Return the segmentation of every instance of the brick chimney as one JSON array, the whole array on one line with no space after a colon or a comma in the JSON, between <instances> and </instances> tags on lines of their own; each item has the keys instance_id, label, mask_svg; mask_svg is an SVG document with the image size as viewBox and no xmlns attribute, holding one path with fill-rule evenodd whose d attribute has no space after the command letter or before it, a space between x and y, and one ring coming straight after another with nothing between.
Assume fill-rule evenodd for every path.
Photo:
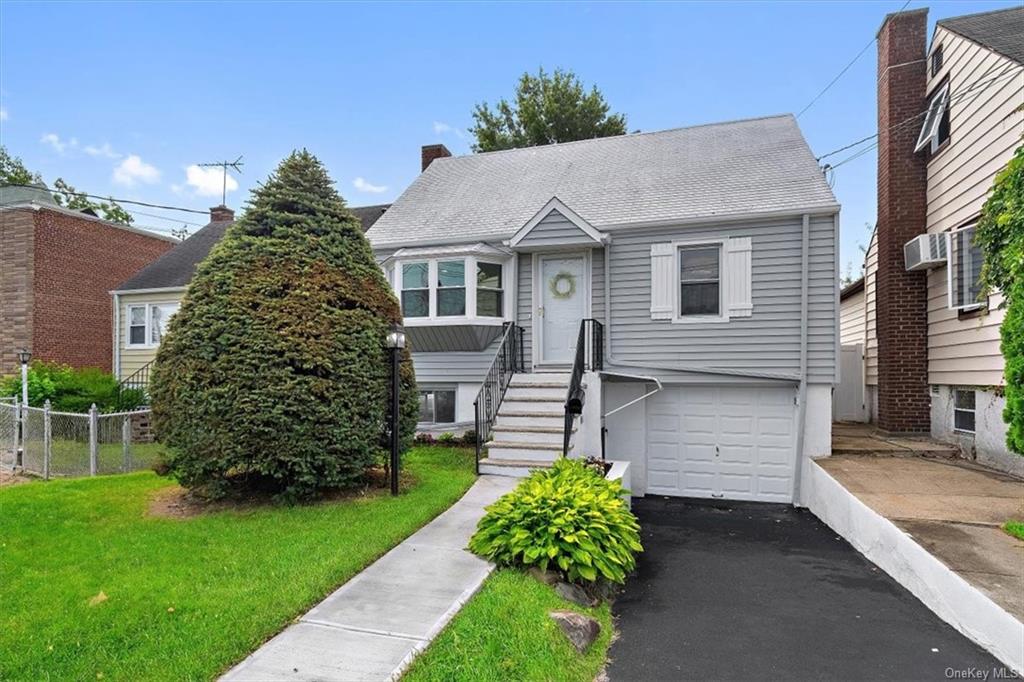
<instances>
[{"instance_id":1,"label":"brick chimney","mask_svg":"<svg viewBox=\"0 0 1024 682\"><path fill-rule=\"evenodd\" d=\"M919 114L926 106L927 8L887 15L878 33L878 76L877 83L878 117L877 230L878 266L876 277L876 330L878 345L878 427L891 432L928 432L930 428L930 401L928 389L927 307L927 283L925 271L908 272L905 267L903 246L912 238L926 231L926 157L913 151L920 127L919 122L890 131L891 127Z\"/></svg>"},{"instance_id":2,"label":"brick chimney","mask_svg":"<svg viewBox=\"0 0 1024 682\"><path fill-rule=\"evenodd\" d=\"M226 206L224 205L221 205L210 208L210 218L211 222L230 222L234 220L234 211Z\"/></svg>"},{"instance_id":3,"label":"brick chimney","mask_svg":"<svg viewBox=\"0 0 1024 682\"><path fill-rule=\"evenodd\" d=\"M452 156L451 152L442 144L435 144L431 145L423 145L421 148L421 172L426 170L431 163L437 159Z\"/></svg>"}]
</instances>

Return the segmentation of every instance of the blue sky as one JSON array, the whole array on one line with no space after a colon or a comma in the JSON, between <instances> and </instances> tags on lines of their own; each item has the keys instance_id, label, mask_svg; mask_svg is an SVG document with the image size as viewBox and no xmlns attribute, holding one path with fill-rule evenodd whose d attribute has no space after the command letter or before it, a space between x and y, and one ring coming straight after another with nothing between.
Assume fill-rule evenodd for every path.
<instances>
[{"instance_id":1,"label":"blue sky","mask_svg":"<svg viewBox=\"0 0 1024 682\"><path fill-rule=\"evenodd\" d=\"M219 201L220 179L189 166L244 155L245 168L227 202L236 208L290 149L306 146L324 161L350 206L392 201L418 175L420 145L442 141L456 154L469 153L468 129L474 104L508 96L522 71L566 67L602 90L615 111L627 113L629 129L646 131L801 110L872 38L885 14L901 8L902 0L874 2L575 4L83 3L61 5L4 1L0 6L0 141L49 182L60 175L83 191L205 210ZM875 47L871 49L798 121L816 156L875 132ZM875 154L869 153L837 170L834 190L843 206L841 263L858 265L875 213ZM1014 5L997 1L914 2L907 9L930 7L930 20ZM137 214L137 224L174 228L176 222ZM201 223L203 217L140 208L146 212Z\"/></svg>"}]
</instances>

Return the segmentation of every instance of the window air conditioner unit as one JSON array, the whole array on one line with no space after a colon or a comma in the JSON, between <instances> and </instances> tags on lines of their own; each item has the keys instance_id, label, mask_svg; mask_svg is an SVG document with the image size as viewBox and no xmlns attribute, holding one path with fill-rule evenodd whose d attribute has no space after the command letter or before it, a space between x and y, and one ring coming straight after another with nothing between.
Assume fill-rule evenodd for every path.
<instances>
[{"instance_id":1,"label":"window air conditioner unit","mask_svg":"<svg viewBox=\"0 0 1024 682\"><path fill-rule=\"evenodd\" d=\"M945 234L922 234L906 243L904 247L905 255L905 264L908 271L927 269L944 265L947 261L947 247Z\"/></svg>"}]
</instances>

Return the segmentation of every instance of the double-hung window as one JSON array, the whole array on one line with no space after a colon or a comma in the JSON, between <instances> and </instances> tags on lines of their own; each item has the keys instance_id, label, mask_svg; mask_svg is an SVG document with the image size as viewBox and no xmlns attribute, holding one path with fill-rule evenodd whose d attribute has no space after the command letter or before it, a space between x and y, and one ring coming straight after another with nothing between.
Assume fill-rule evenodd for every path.
<instances>
[{"instance_id":1,"label":"double-hung window","mask_svg":"<svg viewBox=\"0 0 1024 682\"><path fill-rule=\"evenodd\" d=\"M477 277L476 308L477 316L486 317L502 317L504 293L502 278L502 265L497 263L477 262Z\"/></svg>"},{"instance_id":2,"label":"double-hung window","mask_svg":"<svg viewBox=\"0 0 1024 682\"><path fill-rule=\"evenodd\" d=\"M984 256L981 248L975 241L975 226L971 225L948 233L947 255L949 253L949 265L947 269L948 307L957 310L971 310L984 307L984 303L979 300L981 293L981 284L980 279Z\"/></svg>"},{"instance_id":3,"label":"double-hung window","mask_svg":"<svg viewBox=\"0 0 1024 682\"><path fill-rule=\"evenodd\" d=\"M178 311L179 303L165 303L161 304L135 304L127 306L127 347L154 347L159 345L165 333L170 319Z\"/></svg>"},{"instance_id":4,"label":"double-hung window","mask_svg":"<svg viewBox=\"0 0 1024 682\"><path fill-rule=\"evenodd\" d=\"M679 292L679 305L678 316L683 317L697 316L720 317L722 308L720 269L721 257L721 246L716 244L680 246L678 253L680 287Z\"/></svg>"},{"instance_id":5,"label":"double-hung window","mask_svg":"<svg viewBox=\"0 0 1024 682\"><path fill-rule=\"evenodd\" d=\"M466 295L465 260L452 260L450 261L438 261L437 266L437 315L441 317L466 316Z\"/></svg>"},{"instance_id":6,"label":"double-hung window","mask_svg":"<svg viewBox=\"0 0 1024 682\"><path fill-rule=\"evenodd\" d=\"M428 317L430 313L430 293L429 262L417 262L402 264L402 286L401 299L403 316L407 318Z\"/></svg>"},{"instance_id":7,"label":"double-hung window","mask_svg":"<svg viewBox=\"0 0 1024 682\"><path fill-rule=\"evenodd\" d=\"M976 394L974 390L957 388L954 391L954 430L961 432L974 433L976 421Z\"/></svg>"}]
</instances>

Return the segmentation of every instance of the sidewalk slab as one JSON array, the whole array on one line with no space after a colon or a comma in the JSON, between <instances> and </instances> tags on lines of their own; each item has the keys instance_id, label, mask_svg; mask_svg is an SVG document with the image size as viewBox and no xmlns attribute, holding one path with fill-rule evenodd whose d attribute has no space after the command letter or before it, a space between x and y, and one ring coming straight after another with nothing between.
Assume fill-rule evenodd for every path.
<instances>
[{"instance_id":1,"label":"sidewalk slab","mask_svg":"<svg viewBox=\"0 0 1024 682\"><path fill-rule=\"evenodd\" d=\"M465 550L485 507L518 485L519 479L483 475L456 504L376 561L227 673L222 680L254 680L351 681L396 679L482 585L494 566Z\"/></svg>"}]
</instances>

